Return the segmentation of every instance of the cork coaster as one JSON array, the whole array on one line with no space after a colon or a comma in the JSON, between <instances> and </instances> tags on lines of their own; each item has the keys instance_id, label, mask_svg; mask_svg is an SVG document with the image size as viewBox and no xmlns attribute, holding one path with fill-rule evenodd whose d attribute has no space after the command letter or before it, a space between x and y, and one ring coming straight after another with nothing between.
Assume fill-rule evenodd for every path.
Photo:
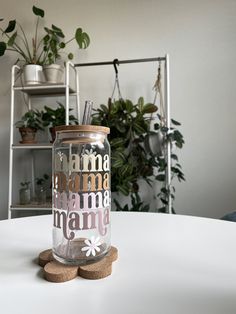
<instances>
[{"instance_id":1,"label":"cork coaster","mask_svg":"<svg viewBox=\"0 0 236 314\"><path fill-rule=\"evenodd\" d=\"M112 262L116 260L118 257L118 251L115 247L111 247L109 251L105 257L99 261L95 263L87 265L81 266L79 268L79 275L84 278L87 279L99 279L104 278L110 275L112 271Z\"/></svg>"},{"instance_id":2,"label":"cork coaster","mask_svg":"<svg viewBox=\"0 0 236 314\"><path fill-rule=\"evenodd\" d=\"M54 260L51 249L46 250L40 253L38 257L38 264L43 268L44 278L48 281L57 283L61 282L65 282L73 279L79 276L86 279L90 279L94 280L97 279L101 279L111 275L112 271L112 264L118 257L118 251L116 247L111 247L108 253L100 260L89 265L77 266L66 265Z\"/></svg>"},{"instance_id":3,"label":"cork coaster","mask_svg":"<svg viewBox=\"0 0 236 314\"><path fill-rule=\"evenodd\" d=\"M54 282L63 282L71 280L77 277L78 273L78 266L70 266L66 265L66 266L56 261L51 261L44 266L44 276L47 281Z\"/></svg>"},{"instance_id":4,"label":"cork coaster","mask_svg":"<svg viewBox=\"0 0 236 314\"><path fill-rule=\"evenodd\" d=\"M40 253L38 257L38 264L42 267L43 267L48 263L51 261L53 261L53 258L52 251L53 250L49 249L47 250L46 250Z\"/></svg>"}]
</instances>

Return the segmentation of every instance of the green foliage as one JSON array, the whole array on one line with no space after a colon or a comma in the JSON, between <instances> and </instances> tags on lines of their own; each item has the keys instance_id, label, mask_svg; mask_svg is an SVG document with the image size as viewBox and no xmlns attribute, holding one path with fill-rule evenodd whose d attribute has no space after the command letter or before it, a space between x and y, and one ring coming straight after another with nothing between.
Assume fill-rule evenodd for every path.
<instances>
[{"instance_id":1,"label":"green foliage","mask_svg":"<svg viewBox=\"0 0 236 314\"><path fill-rule=\"evenodd\" d=\"M125 100L121 99L112 103L110 98L107 106L102 105L93 116L92 124L102 125L110 128L110 132L109 139L112 151L111 164L112 179L111 186L112 191L118 191L127 196L130 193L134 193L138 191L139 187L137 182L140 177L145 179L152 174L152 168L148 159L144 147L143 149L144 136L148 131L151 118L146 116L147 112L155 112L158 108L152 104L144 104L143 98L139 98L138 103L134 105L130 100Z\"/></svg>"},{"instance_id":2,"label":"green foliage","mask_svg":"<svg viewBox=\"0 0 236 314\"><path fill-rule=\"evenodd\" d=\"M114 202L116 206L116 210L119 211L133 211L148 212L150 209L149 205L147 203L146 205L142 202L140 197L138 193L137 192L135 193L131 193L131 208L127 203L123 208L115 198L114 201Z\"/></svg>"},{"instance_id":3,"label":"green foliage","mask_svg":"<svg viewBox=\"0 0 236 314\"><path fill-rule=\"evenodd\" d=\"M15 124L17 128L23 127L27 127L32 128L39 130L43 130L43 126L41 117L41 113L37 110L29 110L22 116L21 120L17 121Z\"/></svg>"},{"instance_id":4,"label":"green foliage","mask_svg":"<svg viewBox=\"0 0 236 314\"><path fill-rule=\"evenodd\" d=\"M23 189L29 189L30 181L23 181L25 182L21 182L20 185L21 185Z\"/></svg>"},{"instance_id":5,"label":"green foliage","mask_svg":"<svg viewBox=\"0 0 236 314\"><path fill-rule=\"evenodd\" d=\"M42 37L38 39L38 32L39 24L45 16L44 10L33 6L32 11L36 17L35 28L35 33L33 38L28 39L24 30L20 23L16 21L16 19L9 21L7 27L5 29L0 28L4 40L0 42L0 56L3 56L8 49L20 55L16 62L20 61L24 64L37 64L42 65L55 63L59 59L61 59L61 54L70 42L75 41L80 49L86 49L90 43L90 39L88 34L84 32L81 28L77 28L73 37L65 42L65 36L62 30L58 27L52 24L51 27L43 27L46 34ZM73 59L73 54L68 52L68 59ZM4 19L0 19L1 22Z\"/></svg>"},{"instance_id":6,"label":"green foliage","mask_svg":"<svg viewBox=\"0 0 236 314\"><path fill-rule=\"evenodd\" d=\"M47 106L44 107L44 112L43 110L41 114L44 128L45 127L49 126L52 127L57 127L55 126L65 125L66 116L66 112L65 108L61 103L57 102L60 105L55 109L51 108ZM69 120L70 124L78 124L78 121L73 115L69 115ZM72 110L70 109L69 109L70 111Z\"/></svg>"},{"instance_id":7,"label":"green foliage","mask_svg":"<svg viewBox=\"0 0 236 314\"><path fill-rule=\"evenodd\" d=\"M165 172L167 165L165 157L159 154L148 150L145 144L145 139L149 136L161 131L164 138L163 146L165 146L167 141L174 143L177 147L182 148L184 142L182 134L174 128L168 129L161 126L160 120L161 116L157 115L157 121L154 126L154 130L151 130L151 115L157 111L157 107L152 103L145 104L144 100L141 96L135 105L129 100L120 99L113 102L109 99L107 105L102 104L93 115L92 124L105 126L110 128L109 140L111 147L112 154L111 159L111 188L112 192L119 192L126 196L131 196L131 209L127 204L122 208L116 200L114 200L117 210L149 211L149 205L145 205L141 200L139 194L139 179L141 179L151 186L154 179L163 183L163 187L158 195L163 205L161 209L166 208L168 204L168 198L170 192L173 196L175 191L169 192L165 185ZM177 155L172 154L172 178L177 177L180 181L184 180L184 175L181 170ZM181 124L173 119L172 123L176 125Z\"/></svg>"},{"instance_id":8,"label":"green foliage","mask_svg":"<svg viewBox=\"0 0 236 314\"><path fill-rule=\"evenodd\" d=\"M65 36L62 30L58 27L52 24L51 28L46 27L44 28L47 34L44 36L43 41L44 45L43 49L45 53L44 60L44 64L51 64L56 62L56 60L61 59L61 53L71 41L75 40L78 45L80 49L85 49L89 46L90 42L90 39L87 33L83 32L81 28L76 29L75 34L73 38L66 42L65 41ZM67 57L70 61L74 58L72 53L68 53Z\"/></svg>"},{"instance_id":9,"label":"green foliage","mask_svg":"<svg viewBox=\"0 0 236 314\"><path fill-rule=\"evenodd\" d=\"M43 177L38 178L38 177L34 180L36 180L36 184L39 185L43 185L48 181L49 177L49 175L48 174L44 174Z\"/></svg>"}]
</instances>

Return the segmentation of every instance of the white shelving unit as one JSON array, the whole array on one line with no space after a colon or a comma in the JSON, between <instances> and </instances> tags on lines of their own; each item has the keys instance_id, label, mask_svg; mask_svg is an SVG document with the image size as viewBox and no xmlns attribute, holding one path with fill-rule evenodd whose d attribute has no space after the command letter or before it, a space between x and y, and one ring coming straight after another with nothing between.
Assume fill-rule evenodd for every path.
<instances>
[{"instance_id":1,"label":"white shelving unit","mask_svg":"<svg viewBox=\"0 0 236 314\"><path fill-rule=\"evenodd\" d=\"M25 151L30 153L29 163L31 163L31 176L32 190L34 195L35 189L34 185L35 173L35 163L34 152L38 150L51 150L53 144L49 143L25 144L14 143L14 132L16 131L15 122L15 106L17 94L22 93L26 94L28 109L32 109L34 98L51 97L56 97L60 96L65 97L66 119L66 124L69 125L69 101L71 96L76 97L76 112L78 120L80 120L79 111L80 106L79 101L79 85L78 72L71 61L66 63L64 83L56 84L49 84L45 83L41 84L24 86L16 84L17 71L21 69L16 65L12 66L11 85L11 104L10 127L10 143L9 166L9 184L8 207L8 217L10 220L13 211L51 211L51 204L49 203L44 206L40 206L36 204L20 205L15 201L13 199L13 182L15 173L14 172L14 154L18 151ZM75 72L71 79L71 71ZM71 83L72 78L74 84Z\"/></svg>"}]
</instances>

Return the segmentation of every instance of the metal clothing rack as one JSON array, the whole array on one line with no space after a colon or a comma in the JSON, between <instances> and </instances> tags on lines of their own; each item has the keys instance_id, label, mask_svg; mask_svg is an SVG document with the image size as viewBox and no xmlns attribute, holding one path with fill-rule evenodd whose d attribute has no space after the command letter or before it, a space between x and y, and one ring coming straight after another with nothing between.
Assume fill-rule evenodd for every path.
<instances>
[{"instance_id":1,"label":"metal clothing rack","mask_svg":"<svg viewBox=\"0 0 236 314\"><path fill-rule=\"evenodd\" d=\"M120 60L116 59L112 61L97 62L87 63L80 63L74 64L74 67L98 66L109 65L116 65L133 63L152 62L164 62L165 68L164 66L165 78L164 104L166 111L166 126L170 131L170 94L169 71L169 55L167 54L166 53L165 57L159 57L139 59ZM170 190L171 192L171 144L169 140L167 143L167 166L166 175L167 187L169 191L168 196L168 213L172 215L172 202L171 195Z\"/></svg>"}]
</instances>

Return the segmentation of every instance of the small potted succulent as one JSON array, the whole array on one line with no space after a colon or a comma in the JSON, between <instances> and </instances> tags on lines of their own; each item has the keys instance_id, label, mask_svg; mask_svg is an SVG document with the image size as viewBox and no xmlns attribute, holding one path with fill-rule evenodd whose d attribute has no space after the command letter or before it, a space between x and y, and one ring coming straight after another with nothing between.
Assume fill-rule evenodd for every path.
<instances>
[{"instance_id":1,"label":"small potted succulent","mask_svg":"<svg viewBox=\"0 0 236 314\"><path fill-rule=\"evenodd\" d=\"M46 184L49 178L49 176L48 174L44 174L43 177L37 178L36 179L35 178L37 187L36 192L36 198L37 204L41 205L46 203L47 189Z\"/></svg>"},{"instance_id":2,"label":"small potted succulent","mask_svg":"<svg viewBox=\"0 0 236 314\"><path fill-rule=\"evenodd\" d=\"M65 125L66 117L66 113L65 108L62 103L58 102L57 102L59 106L55 109L51 108L47 106L44 106L44 111L41 113L43 125L45 127L49 127L49 130L51 134L52 140L51 142L53 143L55 139L56 134L55 132L55 128L56 126ZM69 115L69 123L72 124L78 124L78 122L77 118L73 115ZM70 111L73 109L69 109Z\"/></svg>"},{"instance_id":3,"label":"small potted succulent","mask_svg":"<svg viewBox=\"0 0 236 314\"><path fill-rule=\"evenodd\" d=\"M30 186L30 181L25 181L20 183L21 187L19 191L19 197L20 205L24 205L29 204L31 203L31 199Z\"/></svg>"},{"instance_id":4,"label":"small potted succulent","mask_svg":"<svg viewBox=\"0 0 236 314\"><path fill-rule=\"evenodd\" d=\"M29 38L22 26L16 19L9 21L7 27L4 28L0 27L0 29L3 41L0 41L0 57L4 55L6 51L11 51L18 54L17 62L23 67L25 75L25 84L35 84L42 83L43 79L42 70L42 65L51 65L61 59L62 53L69 43L75 40L75 41L80 49L84 49L88 47L90 40L89 36L81 28L77 28L73 37L66 41L63 31L58 27L52 24L50 28L44 27L39 31L40 24L43 25L42 21L44 18L45 12L41 9L33 5L32 9L33 13L36 17L35 30L33 38ZM67 56L69 60L73 59L73 54L68 52ZM32 74L32 76L28 77L28 74ZM42 33L42 37L38 35ZM4 20L1 18L0 22Z\"/></svg>"},{"instance_id":5,"label":"small potted succulent","mask_svg":"<svg viewBox=\"0 0 236 314\"><path fill-rule=\"evenodd\" d=\"M35 140L36 132L39 130L43 130L43 126L41 118L41 113L37 110L29 110L22 116L21 120L17 121L15 125L18 128L22 138L23 139L19 142L22 144L33 144L38 142Z\"/></svg>"}]
</instances>

